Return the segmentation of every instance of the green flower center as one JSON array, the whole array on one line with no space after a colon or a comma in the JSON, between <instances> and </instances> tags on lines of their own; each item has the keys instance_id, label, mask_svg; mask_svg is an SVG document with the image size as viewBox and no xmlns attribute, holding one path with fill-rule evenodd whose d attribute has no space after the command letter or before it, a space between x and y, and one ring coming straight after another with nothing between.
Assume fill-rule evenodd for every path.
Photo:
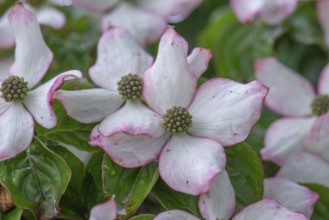
<instances>
[{"instance_id":1,"label":"green flower center","mask_svg":"<svg viewBox=\"0 0 329 220\"><path fill-rule=\"evenodd\" d=\"M11 76L7 79L2 82L0 90L2 93L1 97L7 102L17 101L21 101L25 98L28 91L28 86L27 88L28 82L25 81L23 77L21 77L13 75L14 76Z\"/></svg>"},{"instance_id":2,"label":"green flower center","mask_svg":"<svg viewBox=\"0 0 329 220\"><path fill-rule=\"evenodd\" d=\"M187 132L192 125L192 116L186 109L182 107L178 107L174 106L173 108L167 110L165 114L163 116L163 126L164 124L166 130L172 134L177 134Z\"/></svg>"},{"instance_id":3,"label":"green flower center","mask_svg":"<svg viewBox=\"0 0 329 220\"><path fill-rule=\"evenodd\" d=\"M315 97L311 105L312 111L314 115L319 116L327 112L328 112L329 108L329 96L327 95L319 95Z\"/></svg>"},{"instance_id":4,"label":"green flower center","mask_svg":"<svg viewBox=\"0 0 329 220\"><path fill-rule=\"evenodd\" d=\"M125 101L126 100L135 100L140 98L142 93L142 81L141 77L137 74L131 74L131 73L127 75L122 77L120 81L116 84L118 84L118 89L119 93Z\"/></svg>"}]
</instances>

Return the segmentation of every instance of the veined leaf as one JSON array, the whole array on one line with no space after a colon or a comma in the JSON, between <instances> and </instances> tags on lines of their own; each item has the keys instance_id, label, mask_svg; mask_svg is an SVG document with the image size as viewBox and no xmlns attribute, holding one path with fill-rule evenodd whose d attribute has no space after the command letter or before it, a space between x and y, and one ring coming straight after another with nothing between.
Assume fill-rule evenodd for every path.
<instances>
[{"instance_id":1,"label":"veined leaf","mask_svg":"<svg viewBox=\"0 0 329 220\"><path fill-rule=\"evenodd\" d=\"M225 150L227 156L227 160L226 169L229 175L232 184L235 190L237 203L243 207L262 199L263 195L263 184L264 176L263 171L262 164L256 153L252 149L250 146L245 143L241 143L230 147L226 147Z\"/></svg>"},{"instance_id":2,"label":"veined leaf","mask_svg":"<svg viewBox=\"0 0 329 220\"><path fill-rule=\"evenodd\" d=\"M67 187L70 180L71 174L70 169L64 160L58 155L46 148L41 141L35 140L26 151L21 153L12 159L6 160L0 163L0 178L1 184L5 186L11 193L14 202L17 207L31 210L37 219L51 218L57 215L59 202Z\"/></svg>"}]
</instances>

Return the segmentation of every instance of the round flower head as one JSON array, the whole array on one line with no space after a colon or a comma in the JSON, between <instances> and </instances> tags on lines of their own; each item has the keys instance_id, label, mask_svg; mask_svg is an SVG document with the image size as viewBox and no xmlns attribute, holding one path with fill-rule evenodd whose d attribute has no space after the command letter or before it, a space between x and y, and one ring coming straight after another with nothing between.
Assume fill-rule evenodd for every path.
<instances>
[{"instance_id":1,"label":"round flower head","mask_svg":"<svg viewBox=\"0 0 329 220\"><path fill-rule=\"evenodd\" d=\"M73 5L83 8L89 11L104 13L101 23L101 27L104 33L109 27L116 26L125 27L141 44L152 43L159 39L165 28L167 21L174 22L180 21L187 17L192 10L202 3L202 0L168 0L164 1L144 0L123 1L121 0L98 0L94 1L84 0L72 0Z\"/></svg>"},{"instance_id":2,"label":"round flower head","mask_svg":"<svg viewBox=\"0 0 329 220\"><path fill-rule=\"evenodd\" d=\"M300 213L306 212L302 208L312 211L314 203L318 200L319 196L306 188L284 179L278 178L269 179L265 181L265 188L267 191L266 199L263 199L256 203L247 206L234 216L233 215L235 208L235 193L227 173L224 171L217 175L211 185L209 192L202 194L199 199L199 207L202 217L207 220L215 220L213 219L227 220L231 219L238 220L262 220L266 219L277 220L307 220L308 218ZM154 218L154 220L174 220L179 219L198 220L199 218L180 210L172 210L161 213ZM283 195L282 190L288 190L292 190L287 194ZM274 200L274 198L279 198L279 201ZM300 201L297 199L305 199L304 201Z\"/></svg>"},{"instance_id":3,"label":"round flower head","mask_svg":"<svg viewBox=\"0 0 329 220\"><path fill-rule=\"evenodd\" d=\"M90 139L90 143L102 147L115 162L125 167L135 167L143 165L159 157L159 166L160 174L167 184L176 190L195 195L208 191L211 182L215 175L222 171L226 161L223 145L232 145L242 141L248 136L251 126L259 119L263 100L267 93L267 89L260 83L256 81L246 85L241 84L225 79L215 79L207 81L197 90L197 79L205 70L211 55L209 51L199 48L195 49L189 57L187 57L188 46L185 40L169 26L161 38L156 62L142 75L143 81L143 97L155 116L151 122L147 117L140 118L135 117L123 123L121 118L130 117L131 111L110 120L107 127L100 125L99 128L94 129ZM119 124L121 131L114 134L116 130L113 126ZM131 121L138 121L133 128L131 125Z\"/></svg>"},{"instance_id":4,"label":"round flower head","mask_svg":"<svg viewBox=\"0 0 329 220\"><path fill-rule=\"evenodd\" d=\"M12 27L15 37L16 42L15 59L14 63L8 73L1 74L1 86L0 90L1 94L0 101L0 160L2 160L13 157L27 148L33 138L34 126L34 120L47 129L56 126L56 117L51 105L52 94L63 83L64 79L70 78L81 77L80 71L69 71L61 74L44 84L34 89L46 72L53 58L53 55L43 40L40 29L35 16L20 3L16 3L9 12L8 19Z\"/></svg>"}]
</instances>

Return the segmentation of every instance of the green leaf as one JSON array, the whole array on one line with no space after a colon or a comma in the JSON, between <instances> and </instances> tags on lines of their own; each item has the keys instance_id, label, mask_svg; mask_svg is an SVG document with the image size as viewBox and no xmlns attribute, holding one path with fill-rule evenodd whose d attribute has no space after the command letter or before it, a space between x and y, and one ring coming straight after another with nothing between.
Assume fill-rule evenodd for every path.
<instances>
[{"instance_id":1,"label":"green leaf","mask_svg":"<svg viewBox=\"0 0 329 220\"><path fill-rule=\"evenodd\" d=\"M230 147L226 147L225 150L227 156L227 160L226 169L230 177L231 182L235 190L237 203L242 206L246 206L259 200L263 198L263 182L264 176L263 171L262 164L256 153L252 149L250 146L245 143L241 143Z\"/></svg>"},{"instance_id":2,"label":"green leaf","mask_svg":"<svg viewBox=\"0 0 329 220\"><path fill-rule=\"evenodd\" d=\"M89 210L94 206L101 203L105 202L106 198L105 198L103 190L102 173L102 163L104 152L95 152L90 159L85 170L85 172L81 188L81 196L84 204L87 209Z\"/></svg>"},{"instance_id":3,"label":"green leaf","mask_svg":"<svg viewBox=\"0 0 329 220\"><path fill-rule=\"evenodd\" d=\"M298 7L293 14L293 15L288 18L286 23L288 31L292 38L298 42L305 44L316 44L324 46L323 39L323 34L320 27L314 3L310 1L304 1L299 3Z\"/></svg>"},{"instance_id":4,"label":"green leaf","mask_svg":"<svg viewBox=\"0 0 329 220\"><path fill-rule=\"evenodd\" d=\"M17 1L14 0L6 0L2 2L0 0L0 7L1 5L0 10L0 15L4 15L4 14L6 11L7 10Z\"/></svg>"},{"instance_id":5,"label":"green leaf","mask_svg":"<svg viewBox=\"0 0 329 220\"><path fill-rule=\"evenodd\" d=\"M14 158L4 161L0 165L0 178L1 184L5 186L11 193L14 202L17 207L31 210L37 219L50 218L57 215L59 200L64 193L70 180L71 172L65 161L59 156L48 149L39 141L35 140L26 151L22 152Z\"/></svg>"},{"instance_id":6,"label":"green leaf","mask_svg":"<svg viewBox=\"0 0 329 220\"><path fill-rule=\"evenodd\" d=\"M3 214L1 219L4 220L20 220L22 216L23 210L24 209L16 208L14 209L9 212L5 214Z\"/></svg>"},{"instance_id":7,"label":"green leaf","mask_svg":"<svg viewBox=\"0 0 329 220\"><path fill-rule=\"evenodd\" d=\"M200 46L196 44L196 38L201 30L206 26L209 15L211 15L211 12L221 5L226 4L226 0L217 0L215 1L203 1L202 4L193 11L190 16L189 16L181 22L173 24L175 28L175 30L189 42L189 48L192 48Z\"/></svg>"},{"instance_id":8,"label":"green leaf","mask_svg":"<svg viewBox=\"0 0 329 220\"><path fill-rule=\"evenodd\" d=\"M246 144L247 142L258 154L264 145L264 136L268 127L269 127L272 122L280 117L280 116L274 113L270 110L268 108L264 108L262 114L260 118L257 122L252 128L250 133L246 140Z\"/></svg>"},{"instance_id":9,"label":"green leaf","mask_svg":"<svg viewBox=\"0 0 329 220\"><path fill-rule=\"evenodd\" d=\"M131 216L138 208L142 203L150 192L157 180L159 175L157 169L157 163L155 162L151 163L140 168L127 169L119 166L112 162L110 158L105 154L103 158L102 168L103 188L106 197L111 198L114 194L117 204L121 205L125 212L125 217Z\"/></svg>"},{"instance_id":10,"label":"green leaf","mask_svg":"<svg viewBox=\"0 0 329 220\"><path fill-rule=\"evenodd\" d=\"M303 184L311 190L318 193L320 196L320 198L318 202L316 203L315 208L311 217L311 220L328 220L329 212L329 188L321 185L315 184Z\"/></svg>"},{"instance_id":11,"label":"green leaf","mask_svg":"<svg viewBox=\"0 0 329 220\"><path fill-rule=\"evenodd\" d=\"M62 28L58 30L45 26L42 26L42 30L44 38L56 58L53 61L46 75L41 82L45 82L62 72L73 69L78 69L84 74L85 78L88 78L88 70L95 61L96 57L96 45L101 33L98 25L97 24L97 20L88 14L79 12L78 10L74 10L70 7L59 7L60 10L65 13L67 24Z\"/></svg>"},{"instance_id":12,"label":"green leaf","mask_svg":"<svg viewBox=\"0 0 329 220\"><path fill-rule=\"evenodd\" d=\"M159 179L153 189L153 193L154 193L158 200L166 210L170 210L177 209L185 211L190 213L196 216L201 216L199 211L198 202L199 198L196 196L189 195L184 193L178 192L172 189L161 179Z\"/></svg>"},{"instance_id":13,"label":"green leaf","mask_svg":"<svg viewBox=\"0 0 329 220\"><path fill-rule=\"evenodd\" d=\"M253 65L255 58L272 55L273 51L273 45L276 38L281 35L283 31L281 27L271 28L259 22L254 22L248 25L244 25L239 22L232 11L227 7L223 7L213 13L212 18L207 26L201 34L199 40L201 46L212 49L213 53L213 58L211 62L217 72L220 76L234 79L240 81L247 82L254 78L253 73Z\"/></svg>"},{"instance_id":14,"label":"green leaf","mask_svg":"<svg viewBox=\"0 0 329 220\"><path fill-rule=\"evenodd\" d=\"M155 216L150 214L140 214L142 215L135 216L129 219L130 220L153 220Z\"/></svg>"},{"instance_id":15,"label":"green leaf","mask_svg":"<svg viewBox=\"0 0 329 220\"><path fill-rule=\"evenodd\" d=\"M88 211L82 206L82 200L80 196L80 192L83 178L84 174L84 164L77 157L64 147L60 146L49 146L49 148L62 157L67 163L72 173L72 176L68 185L67 189L62 197L60 201L59 208L60 206L60 212L58 216L62 219L84 219L83 214Z\"/></svg>"},{"instance_id":16,"label":"green leaf","mask_svg":"<svg viewBox=\"0 0 329 220\"><path fill-rule=\"evenodd\" d=\"M297 42L289 36L285 35L278 39L275 45L275 49L278 60L288 67L305 76L313 83L316 84L321 71L328 61L325 51L320 48L316 45L307 45Z\"/></svg>"},{"instance_id":17,"label":"green leaf","mask_svg":"<svg viewBox=\"0 0 329 220\"><path fill-rule=\"evenodd\" d=\"M35 132L39 138L46 142L50 142L51 145L58 144L63 146L68 145L76 147L80 150L89 151L98 151L100 148L90 146L88 143L91 131L95 126L95 124L82 124L69 117L66 113L65 109L61 105L58 101L53 101L53 108L56 113L58 121L56 126L51 129L45 129L38 125L35 127Z\"/></svg>"}]
</instances>

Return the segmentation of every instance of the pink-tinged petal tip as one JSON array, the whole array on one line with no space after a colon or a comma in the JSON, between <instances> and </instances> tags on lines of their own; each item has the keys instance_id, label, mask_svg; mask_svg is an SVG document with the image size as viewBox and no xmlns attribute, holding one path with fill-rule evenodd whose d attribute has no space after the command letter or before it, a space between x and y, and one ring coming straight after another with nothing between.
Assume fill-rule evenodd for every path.
<instances>
[{"instance_id":1,"label":"pink-tinged petal tip","mask_svg":"<svg viewBox=\"0 0 329 220\"><path fill-rule=\"evenodd\" d=\"M277 201L269 199L264 199L256 203L250 205L241 210L233 219L234 220L266 220L264 219L273 220L308 220L310 219L301 214L292 212L278 203Z\"/></svg>"},{"instance_id":2,"label":"pink-tinged petal tip","mask_svg":"<svg viewBox=\"0 0 329 220\"><path fill-rule=\"evenodd\" d=\"M188 62L190 66L190 68L194 75L198 78L207 70L209 62L212 57L212 53L211 50L202 48L194 48L192 52L188 57Z\"/></svg>"},{"instance_id":3,"label":"pink-tinged petal tip","mask_svg":"<svg viewBox=\"0 0 329 220\"><path fill-rule=\"evenodd\" d=\"M160 155L159 164L159 172L163 180L172 188L177 191L178 191L193 195L198 195L207 192L209 189L212 181L217 174L224 170L226 162L226 156L223 147L218 142L211 139L191 136L184 134L180 134L172 137L166 144Z\"/></svg>"},{"instance_id":4,"label":"pink-tinged petal tip","mask_svg":"<svg viewBox=\"0 0 329 220\"><path fill-rule=\"evenodd\" d=\"M110 136L114 135L118 133L123 133L134 136L141 135L149 136L153 138L156 138L164 135L165 131L162 124L162 119L159 115L152 111L140 101L126 101L124 105L118 110L114 113L105 118L101 123L99 127L99 131L105 136Z\"/></svg>"},{"instance_id":5,"label":"pink-tinged petal tip","mask_svg":"<svg viewBox=\"0 0 329 220\"><path fill-rule=\"evenodd\" d=\"M253 20L261 10L263 1L261 0L255 1L235 0L231 0L230 2L231 6L237 17L242 23L247 24Z\"/></svg>"},{"instance_id":6,"label":"pink-tinged petal tip","mask_svg":"<svg viewBox=\"0 0 329 220\"><path fill-rule=\"evenodd\" d=\"M238 83L228 79L220 78L216 78L207 81L201 85L197 92L191 105L188 110L193 116L193 124L190 130L191 135L208 137L218 141L225 146L229 146L243 141L248 135L252 126L254 125L261 115L264 99L268 93L268 89L263 84L258 81L254 81L247 84Z\"/></svg>"},{"instance_id":7,"label":"pink-tinged petal tip","mask_svg":"<svg viewBox=\"0 0 329 220\"><path fill-rule=\"evenodd\" d=\"M46 128L50 128L54 127L57 123L57 118L55 113L52 107L52 100L54 92L64 83L64 81L78 78L82 78L81 72L76 70L71 70L58 75L44 84L40 85L40 86L33 90L28 92L23 102L25 106L30 112L35 120L42 126Z\"/></svg>"},{"instance_id":8,"label":"pink-tinged petal tip","mask_svg":"<svg viewBox=\"0 0 329 220\"><path fill-rule=\"evenodd\" d=\"M116 217L116 204L114 199L112 199L105 202L106 203L99 204L93 207L91 211L89 220L114 220Z\"/></svg>"},{"instance_id":9,"label":"pink-tinged petal tip","mask_svg":"<svg viewBox=\"0 0 329 220\"><path fill-rule=\"evenodd\" d=\"M102 135L99 131L99 126L96 126L92 132L89 140L89 144L93 146L98 146L104 150L111 158L114 161L121 166L129 168L139 167L149 163L159 158L160 151L169 138L169 135L164 135L158 138L152 138L146 135L142 135L134 136L123 133L118 133L110 137L106 137Z\"/></svg>"},{"instance_id":10,"label":"pink-tinged petal tip","mask_svg":"<svg viewBox=\"0 0 329 220\"><path fill-rule=\"evenodd\" d=\"M264 194L263 198L274 199L286 208L294 212L302 214L308 217L310 217L313 211L314 206L320 197L317 193L313 192L306 187L297 184L287 179L282 178L278 177L274 177L272 178L268 178L264 180Z\"/></svg>"},{"instance_id":11,"label":"pink-tinged petal tip","mask_svg":"<svg viewBox=\"0 0 329 220\"><path fill-rule=\"evenodd\" d=\"M143 96L150 107L161 115L174 106L187 107L193 98L196 88L197 79L195 75L191 72L189 64L188 65L187 54L188 46L186 41L171 27L167 27L167 28L160 41L157 58L155 62L151 68L147 70L143 77Z\"/></svg>"},{"instance_id":12,"label":"pink-tinged petal tip","mask_svg":"<svg viewBox=\"0 0 329 220\"><path fill-rule=\"evenodd\" d=\"M235 192L233 186L232 186L228 175L225 170L216 176L211 185L209 192L200 195L199 201L199 205L200 211L203 217L208 220L216 219L227 220L231 217L235 209Z\"/></svg>"},{"instance_id":13,"label":"pink-tinged petal tip","mask_svg":"<svg viewBox=\"0 0 329 220\"><path fill-rule=\"evenodd\" d=\"M8 15L9 22L12 28L15 38L16 44L15 57L15 61L13 65L10 70L10 75L15 75L22 76L28 83L28 88L33 88L41 79L45 74L49 67L53 58L53 54L45 43L41 32L39 24L35 16L32 12L25 8L22 3L15 3L11 9Z\"/></svg>"}]
</instances>

